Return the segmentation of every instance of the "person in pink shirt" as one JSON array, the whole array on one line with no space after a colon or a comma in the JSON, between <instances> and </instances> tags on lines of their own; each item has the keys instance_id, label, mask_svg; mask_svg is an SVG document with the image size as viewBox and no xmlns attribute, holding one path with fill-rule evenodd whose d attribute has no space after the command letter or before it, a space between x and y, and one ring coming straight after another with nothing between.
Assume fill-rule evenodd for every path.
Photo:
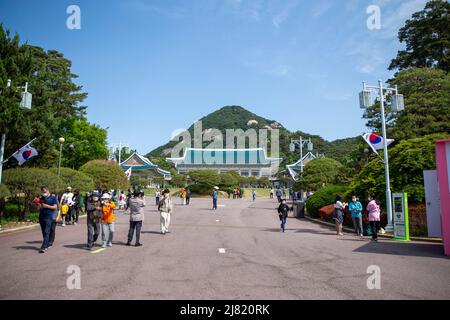
<instances>
[{"instance_id":1,"label":"person in pink shirt","mask_svg":"<svg viewBox=\"0 0 450 320\"><path fill-rule=\"evenodd\" d=\"M373 197L369 196L368 200L369 200L367 207L369 221L372 233L372 240L376 242L378 242L378 231L380 223L380 208L379 206L373 198Z\"/></svg>"}]
</instances>

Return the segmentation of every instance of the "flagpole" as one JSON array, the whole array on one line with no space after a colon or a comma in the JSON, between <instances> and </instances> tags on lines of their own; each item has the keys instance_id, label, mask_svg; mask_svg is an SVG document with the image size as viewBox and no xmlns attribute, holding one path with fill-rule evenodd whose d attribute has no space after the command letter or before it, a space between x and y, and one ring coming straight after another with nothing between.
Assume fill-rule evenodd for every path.
<instances>
[{"instance_id":1,"label":"flagpole","mask_svg":"<svg viewBox=\"0 0 450 320\"><path fill-rule=\"evenodd\" d=\"M390 181L389 171L388 154L387 144L386 129L385 110L384 103L383 88L383 84L382 80L379 80L380 98L381 115L382 127L382 133L384 141L383 145L384 153L385 178L386 180L386 198L387 218L387 222L386 231L393 231L392 218L392 209Z\"/></svg>"},{"instance_id":2,"label":"flagpole","mask_svg":"<svg viewBox=\"0 0 450 320\"><path fill-rule=\"evenodd\" d=\"M3 161L4 151L6 137L6 134L4 133L2 133L1 141L0 152L0 184L1 186L2 178Z\"/></svg>"}]
</instances>

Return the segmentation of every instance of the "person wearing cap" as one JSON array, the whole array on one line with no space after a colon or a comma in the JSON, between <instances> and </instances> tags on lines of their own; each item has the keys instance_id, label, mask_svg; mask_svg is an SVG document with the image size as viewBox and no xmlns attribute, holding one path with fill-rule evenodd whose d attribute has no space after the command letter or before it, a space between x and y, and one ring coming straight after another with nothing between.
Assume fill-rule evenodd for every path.
<instances>
[{"instance_id":1,"label":"person wearing cap","mask_svg":"<svg viewBox=\"0 0 450 320\"><path fill-rule=\"evenodd\" d=\"M101 210L103 215L102 218L102 248L105 248L107 246L111 247L113 238L114 230L114 223L115 219L114 212L115 205L113 201L111 201L111 197L108 193L104 193L101 198ZM106 234L109 230L108 240L107 241Z\"/></svg>"},{"instance_id":2,"label":"person wearing cap","mask_svg":"<svg viewBox=\"0 0 450 320\"><path fill-rule=\"evenodd\" d=\"M161 234L165 235L165 234L169 232L169 228L173 207L169 189L165 189L162 194L162 198L159 204L158 209L160 212L160 220Z\"/></svg>"},{"instance_id":3,"label":"person wearing cap","mask_svg":"<svg viewBox=\"0 0 450 320\"><path fill-rule=\"evenodd\" d=\"M102 216L102 209L100 201L100 193L96 190L94 190L88 200L86 206L87 217L87 221L88 241L87 246L90 251L94 246L98 238L100 231L100 223Z\"/></svg>"},{"instance_id":4,"label":"person wearing cap","mask_svg":"<svg viewBox=\"0 0 450 320\"><path fill-rule=\"evenodd\" d=\"M67 187L66 192L62 195L61 199L60 204L62 219L62 226L65 227L67 222L68 225L70 222L71 208L74 204L73 200L74 194L72 193L72 189L69 185L69 187Z\"/></svg>"},{"instance_id":5,"label":"person wearing cap","mask_svg":"<svg viewBox=\"0 0 450 320\"><path fill-rule=\"evenodd\" d=\"M136 239L135 246L138 247L143 245L140 242L140 234L144 218L144 212L143 208L145 207L144 194L138 191L135 191L134 196L130 199L129 203L130 215L130 226L129 228L127 246L131 246L131 243L133 239L134 232L136 229Z\"/></svg>"},{"instance_id":6,"label":"person wearing cap","mask_svg":"<svg viewBox=\"0 0 450 320\"><path fill-rule=\"evenodd\" d=\"M218 192L219 188L217 186L215 187L214 188L214 189L212 193L213 205L213 210L217 210L217 204L218 196Z\"/></svg>"}]
</instances>

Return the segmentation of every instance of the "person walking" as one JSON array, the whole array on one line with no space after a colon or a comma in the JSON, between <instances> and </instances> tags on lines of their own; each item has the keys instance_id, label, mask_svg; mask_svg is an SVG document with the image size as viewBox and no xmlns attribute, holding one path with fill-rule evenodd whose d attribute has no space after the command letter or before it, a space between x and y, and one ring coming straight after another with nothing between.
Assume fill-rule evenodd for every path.
<instances>
[{"instance_id":1,"label":"person walking","mask_svg":"<svg viewBox=\"0 0 450 320\"><path fill-rule=\"evenodd\" d=\"M356 235L361 237L362 238L363 237L362 216L362 204L360 203L355 195L352 196L352 200L349 204L348 207L351 214L352 219Z\"/></svg>"},{"instance_id":2,"label":"person walking","mask_svg":"<svg viewBox=\"0 0 450 320\"><path fill-rule=\"evenodd\" d=\"M75 192L73 198L73 204L72 209L73 219L74 217L73 225L77 225L78 223L78 222L80 211L82 208L82 197L79 191L80 190L75 190Z\"/></svg>"},{"instance_id":3,"label":"person walking","mask_svg":"<svg viewBox=\"0 0 450 320\"><path fill-rule=\"evenodd\" d=\"M98 190L94 190L89 198L86 206L87 220L87 239L88 237L87 246L89 250L93 249L98 238L100 231L100 222L103 216L102 209L100 201L100 194Z\"/></svg>"},{"instance_id":4,"label":"person walking","mask_svg":"<svg viewBox=\"0 0 450 320\"><path fill-rule=\"evenodd\" d=\"M185 189L183 187L183 191L181 192L182 204L182 205L186 205L187 203L187 199L186 201L187 194Z\"/></svg>"},{"instance_id":5,"label":"person walking","mask_svg":"<svg viewBox=\"0 0 450 320\"><path fill-rule=\"evenodd\" d=\"M347 204L343 202L342 201L342 197L339 195L337 195L335 200L333 218L335 221L336 227L336 231L338 236L343 236L342 227L344 219L344 210Z\"/></svg>"},{"instance_id":6,"label":"person walking","mask_svg":"<svg viewBox=\"0 0 450 320\"><path fill-rule=\"evenodd\" d=\"M111 195L107 193L103 193L101 200L101 208L103 216L102 217L102 248L105 248L107 246L111 247L114 233L115 221L115 217L114 213L115 203L111 199ZM106 235L109 231L108 240Z\"/></svg>"},{"instance_id":7,"label":"person walking","mask_svg":"<svg viewBox=\"0 0 450 320\"><path fill-rule=\"evenodd\" d=\"M256 192L253 188L252 193L252 198L254 202L256 199Z\"/></svg>"},{"instance_id":8,"label":"person walking","mask_svg":"<svg viewBox=\"0 0 450 320\"><path fill-rule=\"evenodd\" d=\"M279 215L279 218L281 222L281 232L285 232L286 221L287 219L289 208L289 207L287 204L285 199L283 199L280 204L277 210Z\"/></svg>"},{"instance_id":9,"label":"person walking","mask_svg":"<svg viewBox=\"0 0 450 320\"><path fill-rule=\"evenodd\" d=\"M217 210L217 206L218 194L218 189L219 189L218 187L214 187L212 194L213 206L212 210Z\"/></svg>"},{"instance_id":10,"label":"person walking","mask_svg":"<svg viewBox=\"0 0 450 320\"><path fill-rule=\"evenodd\" d=\"M69 187L67 187L66 192L62 195L60 203L61 212L62 216L62 226L65 227L67 222L67 224L69 224L71 219L70 214L71 216L71 208L73 204L73 196L72 189L69 185Z\"/></svg>"},{"instance_id":11,"label":"person walking","mask_svg":"<svg viewBox=\"0 0 450 320\"><path fill-rule=\"evenodd\" d=\"M155 194L155 198L156 206L159 206L161 194L162 193L158 190L156 190Z\"/></svg>"},{"instance_id":12,"label":"person walking","mask_svg":"<svg viewBox=\"0 0 450 320\"><path fill-rule=\"evenodd\" d=\"M273 199L274 195L274 190L272 187L269 192L270 196L270 199Z\"/></svg>"},{"instance_id":13,"label":"person walking","mask_svg":"<svg viewBox=\"0 0 450 320\"><path fill-rule=\"evenodd\" d=\"M43 240L39 253L45 253L50 246L50 237L51 233L52 225L55 219L55 212L58 208L58 202L55 196L51 195L47 186L43 186L41 189L41 196L38 203L39 211L39 221L41 228Z\"/></svg>"},{"instance_id":14,"label":"person walking","mask_svg":"<svg viewBox=\"0 0 450 320\"><path fill-rule=\"evenodd\" d=\"M165 234L169 232L169 227L171 219L171 214L173 210L173 206L169 190L165 189L163 192L161 201L160 202L158 209L160 212L160 220L161 234L165 235Z\"/></svg>"},{"instance_id":15,"label":"person walking","mask_svg":"<svg viewBox=\"0 0 450 320\"><path fill-rule=\"evenodd\" d=\"M279 187L278 187L276 191L276 194L278 202L281 203L281 197L282 193Z\"/></svg>"},{"instance_id":16,"label":"person walking","mask_svg":"<svg viewBox=\"0 0 450 320\"><path fill-rule=\"evenodd\" d=\"M186 205L189 205L190 203L191 192L189 188L185 190L186 194Z\"/></svg>"},{"instance_id":17,"label":"person walking","mask_svg":"<svg viewBox=\"0 0 450 320\"><path fill-rule=\"evenodd\" d=\"M380 226L380 208L379 206L373 198L373 197L369 196L368 201L369 199L369 202L367 206L368 216L372 234L372 240L376 242L378 242L378 230Z\"/></svg>"},{"instance_id":18,"label":"person walking","mask_svg":"<svg viewBox=\"0 0 450 320\"><path fill-rule=\"evenodd\" d=\"M140 192L135 192L133 197L129 200L130 218L130 226L129 228L127 246L131 246L131 243L133 239L134 232L136 229L136 239L135 246L138 247L143 245L140 242L140 235L144 218L144 212L143 208L145 207L144 193Z\"/></svg>"}]
</instances>

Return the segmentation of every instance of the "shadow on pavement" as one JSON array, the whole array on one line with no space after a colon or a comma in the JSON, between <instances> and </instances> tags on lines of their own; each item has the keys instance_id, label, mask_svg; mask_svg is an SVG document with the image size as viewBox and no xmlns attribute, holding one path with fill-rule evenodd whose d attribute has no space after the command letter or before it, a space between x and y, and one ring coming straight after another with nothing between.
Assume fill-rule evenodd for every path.
<instances>
[{"instance_id":1,"label":"shadow on pavement","mask_svg":"<svg viewBox=\"0 0 450 320\"><path fill-rule=\"evenodd\" d=\"M141 233L150 234L156 234L161 235L161 232L159 231L141 231Z\"/></svg>"},{"instance_id":2,"label":"shadow on pavement","mask_svg":"<svg viewBox=\"0 0 450 320\"><path fill-rule=\"evenodd\" d=\"M370 242L352 251L355 252L371 253L380 254L387 254L408 256L427 257L435 258L450 259L450 257L444 256L443 248L442 244L426 243L415 243L399 242L395 242L391 240L383 240L381 239L379 243Z\"/></svg>"},{"instance_id":3,"label":"shadow on pavement","mask_svg":"<svg viewBox=\"0 0 450 320\"><path fill-rule=\"evenodd\" d=\"M309 233L313 234L328 235L336 235L336 232L334 232L327 228L323 228L326 230L307 229L296 229L296 232L301 233Z\"/></svg>"},{"instance_id":4,"label":"shadow on pavement","mask_svg":"<svg viewBox=\"0 0 450 320\"><path fill-rule=\"evenodd\" d=\"M30 244L42 244L42 241L28 241L25 243Z\"/></svg>"},{"instance_id":5,"label":"shadow on pavement","mask_svg":"<svg viewBox=\"0 0 450 320\"><path fill-rule=\"evenodd\" d=\"M20 250L30 250L39 251L40 248L32 246L17 246L12 248L15 248L13 249Z\"/></svg>"},{"instance_id":6,"label":"shadow on pavement","mask_svg":"<svg viewBox=\"0 0 450 320\"><path fill-rule=\"evenodd\" d=\"M76 249L88 250L86 243L81 243L83 244L75 244L69 245L65 245L62 247Z\"/></svg>"}]
</instances>

